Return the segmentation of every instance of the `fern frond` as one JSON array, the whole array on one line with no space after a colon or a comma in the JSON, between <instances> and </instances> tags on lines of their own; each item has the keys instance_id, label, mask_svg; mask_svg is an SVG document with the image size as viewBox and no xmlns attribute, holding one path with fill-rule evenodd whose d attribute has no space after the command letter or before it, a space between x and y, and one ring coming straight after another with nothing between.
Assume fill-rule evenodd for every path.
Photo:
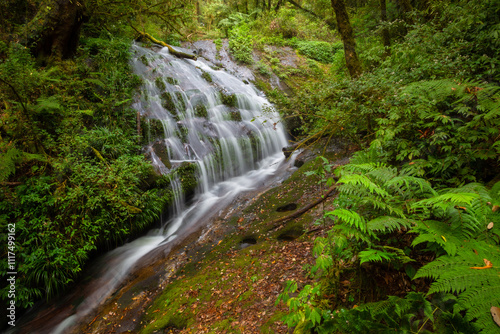
<instances>
[{"instance_id":1,"label":"fern frond","mask_svg":"<svg viewBox=\"0 0 500 334\"><path fill-rule=\"evenodd\" d=\"M496 205L500 205L500 181L498 182L496 182L491 189L489 193L491 197L493 203L491 204Z\"/></svg>"},{"instance_id":2,"label":"fern frond","mask_svg":"<svg viewBox=\"0 0 500 334\"><path fill-rule=\"evenodd\" d=\"M337 233L344 235L349 238L353 238L359 241L367 243L370 243L372 239L370 235L363 233L359 230L353 226L350 225L341 224L333 226L331 230Z\"/></svg>"},{"instance_id":3,"label":"fern frond","mask_svg":"<svg viewBox=\"0 0 500 334\"><path fill-rule=\"evenodd\" d=\"M412 221L407 219L388 216L381 216L383 217L378 217L367 222L367 229L376 232L389 233L398 230L405 229L409 229L412 225Z\"/></svg>"},{"instance_id":4,"label":"fern frond","mask_svg":"<svg viewBox=\"0 0 500 334\"><path fill-rule=\"evenodd\" d=\"M389 262L394 259L396 258L396 254L393 253L380 250L369 248L365 250L358 253L358 255L360 259L360 264L362 264L366 262L383 262L387 261Z\"/></svg>"},{"instance_id":5,"label":"fern frond","mask_svg":"<svg viewBox=\"0 0 500 334\"><path fill-rule=\"evenodd\" d=\"M363 175L353 174L343 175L339 180L338 183L349 184L366 187L370 193L379 195L383 197L390 197L389 193L371 180L367 176Z\"/></svg>"},{"instance_id":6,"label":"fern frond","mask_svg":"<svg viewBox=\"0 0 500 334\"><path fill-rule=\"evenodd\" d=\"M397 169L398 168L385 166L386 167L381 167L373 170L366 174L369 176L373 178L374 180L379 182L383 184L388 181L394 178L398 175Z\"/></svg>"},{"instance_id":7,"label":"fern frond","mask_svg":"<svg viewBox=\"0 0 500 334\"><path fill-rule=\"evenodd\" d=\"M336 210L328 212L325 213L325 216L334 216L338 217L338 219L348 224L348 225L356 227L359 231L365 232L367 231L366 224L366 223L363 217L362 217L356 212L349 210L340 208L336 209Z\"/></svg>"},{"instance_id":8,"label":"fern frond","mask_svg":"<svg viewBox=\"0 0 500 334\"><path fill-rule=\"evenodd\" d=\"M498 331L498 327L494 322L490 313L490 307L500 305L500 250L497 246L480 241L472 241L464 244L459 249L456 256L442 256L421 268L414 277L429 277L435 279L431 286L428 294L449 292L458 294L457 303L455 307L456 311L466 311L466 318L470 321L475 321L475 326L480 330L486 333L491 333ZM492 267L483 266L485 258L492 263Z\"/></svg>"},{"instance_id":9,"label":"fern frond","mask_svg":"<svg viewBox=\"0 0 500 334\"><path fill-rule=\"evenodd\" d=\"M378 169L386 166L385 164L381 163L369 162L371 163L362 163L356 164L351 162L351 163L343 167L344 174L345 172L349 172L350 174L355 173L364 173L371 172Z\"/></svg>"},{"instance_id":10,"label":"fern frond","mask_svg":"<svg viewBox=\"0 0 500 334\"><path fill-rule=\"evenodd\" d=\"M0 181L6 181L15 171L15 167L16 163L20 162L22 153L21 151L15 148L10 148L4 153L0 153Z\"/></svg>"},{"instance_id":11,"label":"fern frond","mask_svg":"<svg viewBox=\"0 0 500 334\"><path fill-rule=\"evenodd\" d=\"M460 205L462 206L470 204L473 200L479 197L479 195L474 193L447 193L419 201L413 204L412 207L413 210L419 210L430 207L437 208L444 210L448 209L451 206Z\"/></svg>"},{"instance_id":12,"label":"fern frond","mask_svg":"<svg viewBox=\"0 0 500 334\"><path fill-rule=\"evenodd\" d=\"M431 220L428 220L424 222L417 222L415 227L410 232L420 234L413 240L412 245L413 247L424 242L430 243L434 243L440 246L444 251L450 255L456 254L457 248L462 242L462 234L458 231L451 229L449 225L443 222Z\"/></svg>"},{"instance_id":13,"label":"fern frond","mask_svg":"<svg viewBox=\"0 0 500 334\"><path fill-rule=\"evenodd\" d=\"M384 201L385 200L381 199L370 197L366 197L360 202L362 203L369 204L374 208L376 209L385 211L387 213L392 215L396 215L402 218L406 218L403 210L400 205L394 205L397 203L392 203L388 200Z\"/></svg>"},{"instance_id":14,"label":"fern frond","mask_svg":"<svg viewBox=\"0 0 500 334\"><path fill-rule=\"evenodd\" d=\"M436 197L437 193L432 187L428 181L424 179L412 176L398 176L391 179L384 184L385 187L390 188L396 190L400 190L403 192L410 192L410 197L415 195L413 192L417 186L421 193L427 193L431 194Z\"/></svg>"},{"instance_id":15,"label":"fern frond","mask_svg":"<svg viewBox=\"0 0 500 334\"><path fill-rule=\"evenodd\" d=\"M379 249L368 248L363 251L359 252L358 255L360 259L360 264L367 262L386 262L384 261L390 262L393 260L398 260L396 261L402 264L407 263L414 261L414 260L408 257L404 252L404 251L398 248L388 246L384 246Z\"/></svg>"}]
</instances>

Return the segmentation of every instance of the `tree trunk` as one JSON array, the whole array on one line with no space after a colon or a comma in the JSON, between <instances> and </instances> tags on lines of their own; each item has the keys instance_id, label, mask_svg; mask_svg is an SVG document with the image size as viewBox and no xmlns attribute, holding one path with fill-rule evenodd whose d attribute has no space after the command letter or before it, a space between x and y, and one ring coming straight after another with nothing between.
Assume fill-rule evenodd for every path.
<instances>
[{"instance_id":1,"label":"tree trunk","mask_svg":"<svg viewBox=\"0 0 500 334\"><path fill-rule=\"evenodd\" d=\"M391 55L390 54L390 48L391 44L389 31L388 30L386 26L384 26L381 32L383 44L385 49L385 56ZM382 25L387 23L387 17L386 0L380 0L381 21Z\"/></svg>"},{"instance_id":2,"label":"tree trunk","mask_svg":"<svg viewBox=\"0 0 500 334\"><path fill-rule=\"evenodd\" d=\"M43 63L50 63L57 60L69 58L75 54L79 38L81 26L87 18L85 14L85 9L80 2L71 0L44 0L39 7L38 13L35 16L26 26L26 34L32 53Z\"/></svg>"},{"instance_id":3,"label":"tree trunk","mask_svg":"<svg viewBox=\"0 0 500 334\"><path fill-rule=\"evenodd\" d=\"M284 0L278 0L277 5L276 3L275 10L276 12L279 11L280 7L281 8L283 1Z\"/></svg>"},{"instance_id":4,"label":"tree trunk","mask_svg":"<svg viewBox=\"0 0 500 334\"><path fill-rule=\"evenodd\" d=\"M343 0L331 0L331 4L334 10L336 16L337 26L343 42L344 46L345 58L347 67L351 77L354 78L359 76L362 72L361 64L356 52L356 46L352 27L350 23L348 15L345 4Z\"/></svg>"},{"instance_id":5,"label":"tree trunk","mask_svg":"<svg viewBox=\"0 0 500 334\"><path fill-rule=\"evenodd\" d=\"M410 0L397 0L397 2L403 15L405 20L408 24L413 24L413 20L409 17L409 11L410 13L413 9L412 4L411 6Z\"/></svg>"},{"instance_id":6,"label":"tree trunk","mask_svg":"<svg viewBox=\"0 0 500 334\"><path fill-rule=\"evenodd\" d=\"M198 23L201 23L202 21L202 15L199 1L197 1L196 4L196 10Z\"/></svg>"}]
</instances>

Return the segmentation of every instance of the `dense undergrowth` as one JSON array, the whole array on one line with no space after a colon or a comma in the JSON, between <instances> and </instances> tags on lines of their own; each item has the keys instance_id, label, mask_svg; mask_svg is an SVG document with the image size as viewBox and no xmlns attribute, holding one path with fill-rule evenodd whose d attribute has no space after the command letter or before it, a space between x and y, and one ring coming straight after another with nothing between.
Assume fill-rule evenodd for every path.
<instances>
[{"instance_id":1,"label":"dense undergrowth","mask_svg":"<svg viewBox=\"0 0 500 334\"><path fill-rule=\"evenodd\" d=\"M167 189L168 179L158 177L140 152L136 128L136 112L130 106L134 91L140 83L140 79L131 73L129 66L129 54L130 39L109 36L83 37L75 60L66 60L48 68L39 67L25 47L13 42L3 50L0 74L12 87L2 86L1 149L0 175L2 200L0 219L4 228L7 223L15 225L15 249L7 248L7 235L2 233L3 254L14 253L17 266L16 294L18 307L27 307L40 298L51 298L77 276L89 255L93 252L115 246L132 234L155 222L166 205L171 199L171 191ZM2 272L8 272L7 261L2 261ZM8 291L5 287L1 296L6 299Z\"/></svg>"},{"instance_id":2,"label":"dense undergrowth","mask_svg":"<svg viewBox=\"0 0 500 334\"><path fill-rule=\"evenodd\" d=\"M284 94L269 86L260 85L279 106L285 117L300 117L303 135L312 140L323 137L341 138L359 146L361 150L347 166L334 172L340 177L335 210L327 212L321 222L331 228L315 244L316 265L309 271L319 282L298 289L297 283L291 281L280 298L290 307L290 314L283 319L298 332L330 333L387 332L496 332L499 325L493 318L500 303L497 283L499 242L498 222L500 155L500 78L498 53L500 5L494 1L446 1L398 15L393 3L389 1L389 22L380 23L372 3L352 9L351 13L364 73L354 80L349 77L342 61L343 53L329 34L308 34L308 24L289 24L289 22L316 22L316 27L324 27L324 22L310 20L296 9L286 8L257 21L240 15L236 27L229 31L229 42L235 59L252 64L251 46L265 51L265 45L289 46L309 59L309 66L291 72L270 56L259 61L254 67L264 76L276 75L293 89L294 94ZM391 297L361 298L347 302L339 300L340 283L353 268L352 258L358 274L350 277L363 295L361 280L366 279L365 267L369 264L390 272L401 272L407 281L428 277L425 289L415 287ZM379 35L383 28L389 29L392 40L391 48L385 48ZM311 36L303 41L299 36Z\"/></svg>"}]
</instances>

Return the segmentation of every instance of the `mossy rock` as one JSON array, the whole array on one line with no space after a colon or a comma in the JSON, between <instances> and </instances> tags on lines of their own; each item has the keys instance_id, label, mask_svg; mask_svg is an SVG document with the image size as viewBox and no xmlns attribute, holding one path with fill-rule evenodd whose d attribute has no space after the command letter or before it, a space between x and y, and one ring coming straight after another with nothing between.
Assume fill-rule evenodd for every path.
<instances>
[{"instance_id":1,"label":"mossy rock","mask_svg":"<svg viewBox=\"0 0 500 334\"><path fill-rule=\"evenodd\" d=\"M290 223L282 229L277 232L276 239L278 240L287 241L291 241L296 239L303 235L305 232L304 226L300 223Z\"/></svg>"},{"instance_id":2,"label":"mossy rock","mask_svg":"<svg viewBox=\"0 0 500 334\"><path fill-rule=\"evenodd\" d=\"M160 120L157 119L141 117L141 144L145 145L159 138L164 138L164 130L163 125Z\"/></svg>"},{"instance_id":3,"label":"mossy rock","mask_svg":"<svg viewBox=\"0 0 500 334\"><path fill-rule=\"evenodd\" d=\"M165 83L161 77L157 77L155 80L155 83L156 87L162 91L163 91L167 88L166 87Z\"/></svg>"},{"instance_id":4,"label":"mossy rock","mask_svg":"<svg viewBox=\"0 0 500 334\"><path fill-rule=\"evenodd\" d=\"M222 103L227 106L232 107L236 107L237 105L237 99L235 94L231 94L223 91L220 91L220 95Z\"/></svg>"},{"instance_id":5,"label":"mossy rock","mask_svg":"<svg viewBox=\"0 0 500 334\"><path fill-rule=\"evenodd\" d=\"M172 168L168 155L168 149L166 146L164 141L158 141L153 144L153 149L155 153L162 162L168 169Z\"/></svg>"},{"instance_id":6,"label":"mossy rock","mask_svg":"<svg viewBox=\"0 0 500 334\"><path fill-rule=\"evenodd\" d=\"M238 122L241 122L242 120L241 112L237 109L233 109L229 112L229 116L230 120Z\"/></svg>"},{"instance_id":7,"label":"mossy rock","mask_svg":"<svg viewBox=\"0 0 500 334\"><path fill-rule=\"evenodd\" d=\"M180 82L176 79L172 77L166 77L165 79L167 83L171 84L172 85L178 85L179 83Z\"/></svg>"},{"instance_id":8,"label":"mossy rock","mask_svg":"<svg viewBox=\"0 0 500 334\"><path fill-rule=\"evenodd\" d=\"M181 92L177 91L176 93L175 91L175 95L177 99L176 104L177 109L182 111L186 110L186 105L184 99L184 98Z\"/></svg>"},{"instance_id":9,"label":"mossy rock","mask_svg":"<svg viewBox=\"0 0 500 334\"><path fill-rule=\"evenodd\" d=\"M194 113L196 117L207 118L208 116L208 112L206 106L201 104L194 107Z\"/></svg>"},{"instance_id":10,"label":"mossy rock","mask_svg":"<svg viewBox=\"0 0 500 334\"><path fill-rule=\"evenodd\" d=\"M175 109L175 105L172 97L170 93L168 92L163 92L160 97L161 97L162 102L162 106L166 109L170 111L174 111Z\"/></svg>"},{"instance_id":11,"label":"mossy rock","mask_svg":"<svg viewBox=\"0 0 500 334\"><path fill-rule=\"evenodd\" d=\"M143 56L139 57L139 59L145 66L149 66L149 62L146 56L147 55L141 55Z\"/></svg>"},{"instance_id":12,"label":"mossy rock","mask_svg":"<svg viewBox=\"0 0 500 334\"><path fill-rule=\"evenodd\" d=\"M201 77L207 81L207 82L212 83L213 81L212 77L209 72L202 71L202 73Z\"/></svg>"},{"instance_id":13,"label":"mossy rock","mask_svg":"<svg viewBox=\"0 0 500 334\"><path fill-rule=\"evenodd\" d=\"M181 186L182 190L186 196L186 197L190 197L194 195L198 183L197 174L196 176L197 169L197 165L193 163L183 162L176 170L177 175L178 175L181 182Z\"/></svg>"}]
</instances>

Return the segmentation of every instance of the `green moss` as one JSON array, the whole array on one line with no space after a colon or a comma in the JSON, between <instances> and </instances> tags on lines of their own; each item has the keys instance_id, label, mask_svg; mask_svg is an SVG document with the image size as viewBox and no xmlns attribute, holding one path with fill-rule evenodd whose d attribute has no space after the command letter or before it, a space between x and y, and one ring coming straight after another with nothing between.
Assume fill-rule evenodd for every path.
<instances>
[{"instance_id":1,"label":"green moss","mask_svg":"<svg viewBox=\"0 0 500 334\"><path fill-rule=\"evenodd\" d=\"M272 334L276 332L272 329L272 324L273 326L276 322L281 320L286 313L284 312L277 312L271 317L267 320L267 322L262 325L260 329L260 332L264 334Z\"/></svg>"},{"instance_id":2,"label":"green moss","mask_svg":"<svg viewBox=\"0 0 500 334\"><path fill-rule=\"evenodd\" d=\"M168 83L172 85L178 85L179 83L177 79L170 77L166 77L165 79L167 82Z\"/></svg>"},{"instance_id":3,"label":"green moss","mask_svg":"<svg viewBox=\"0 0 500 334\"><path fill-rule=\"evenodd\" d=\"M275 233L275 237L279 240L288 241L296 239L302 235L303 235L305 230L303 225L302 223L291 221L293 222L288 223L284 228Z\"/></svg>"},{"instance_id":4,"label":"green moss","mask_svg":"<svg viewBox=\"0 0 500 334\"><path fill-rule=\"evenodd\" d=\"M177 99L176 108L177 106L178 110L182 110L182 111L186 110L186 105L183 96L181 92L177 91L175 94Z\"/></svg>"},{"instance_id":5,"label":"green moss","mask_svg":"<svg viewBox=\"0 0 500 334\"><path fill-rule=\"evenodd\" d=\"M176 172L180 179L183 192L188 196L194 194L196 188L198 184L198 181L196 176L197 166L196 164L187 162L183 162L176 170Z\"/></svg>"},{"instance_id":6,"label":"green moss","mask_svg":"<svg viewBox=\"0 0 500 334\"><path fill-rule=\"evenodd\" d=\"M208 82L211 83L213 82L213 80L211 76L210 73L203 71L202 70L202 75L200 76Z\"/></svg>"},{"instance_id":7,"label":"green moss","mask_svg":"<svg viewBox=\"0 0 500 334\"><path fill-rule=\"evenodd\" d=\"M141 144L145 145L159 138L163 138L164 132L163 126L160 120L156 119L147 119L143 117L141 119Z\"/></svg>"},{"instance_id":8,"label":"green moss","mask_svg":"<svg viewBox=\"0 0 500 334\"><path fill-rule=\"evenodd\" d=\"M237 105L237 99L235 94L230 94L223 91L220 91L220 97L223 104L230 107L236 107Z\"/></svg>"},{"instance_id":9,"label":"green moss","mask_svg":"<svg viewBox=\"0 0 500 334\"><path fill-rule=\"evenodd\" d=\"M229 112L229 114L230 120L239 122L243 120L242 119L241 114L239 110L233 110Z\"/></svg>"},{"instance_id":10,"label":"green moss","mask_svg":"<svg viewBox=\"0 0 500 334\"><path fill-rule=\"evenodd\" d=\"M145 66L149 66L149 63L147 58L146 55L141 55L143 56L139 57L139 59Z\"/></svg>"},{"instance_id":11,"label":"green moss","mask_svg":"<svg viewBox=\"0 0 500 334\"><path fill-rule=\"evenodd\" d=\"M165 83L161 77L157 77L155 80L155 83L156 87L162 91L163 91L167 88L166 87Z\"/></svg>"},{"instance_id":12,"label":"green moss","mask_svg":"<svg viewBox=\"0 0 500 334\"><path fill-rule=\"evenodd\" d=\"M164 108L170 111L174 111L175 109L175 105L172 98L171 94L168 92L163 92L161 95L162 105Z\"/></svg>"},{"instance_id":13,"label":"green moss","mask_svg":"<svg viewBox=\"0 0 500 334\"><path fill-rule=\"evenodd\" d=\"M194 109L194 113L196 117L207 118L208 116L208 114L207 109L205 105L199 104Z\"/></svg>"}]
</instances>

